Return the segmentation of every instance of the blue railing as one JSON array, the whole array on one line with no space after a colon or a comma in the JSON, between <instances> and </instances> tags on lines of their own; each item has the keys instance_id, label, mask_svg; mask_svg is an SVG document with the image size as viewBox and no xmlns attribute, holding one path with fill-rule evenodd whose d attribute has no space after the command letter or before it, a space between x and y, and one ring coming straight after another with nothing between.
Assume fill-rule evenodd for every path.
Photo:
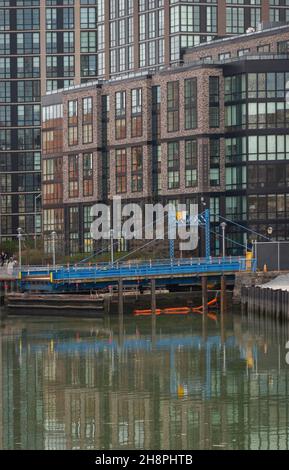
<instances>
[{"instance_id":1,"label":"blue railing","mask_svg":"<svg viewBox=\"0 0 289 470\"><path fill-rule=\"evenodd\" d=\"M158 277L179 276L210 273L218 274L245 271L255 269L255 263L254 259L249 265L245 258L233 258L188 259L176 260L165 260L150 262L139 262L115 264L102 263L92 267L60 267L47 271L47 274L52 273L52 282L100 281L104 279L117 279L144 278L154 276ZM22 279L26 275L37 275L37 272L30 269L28 273L22 272Z\"/></svg>"}]
</instances>

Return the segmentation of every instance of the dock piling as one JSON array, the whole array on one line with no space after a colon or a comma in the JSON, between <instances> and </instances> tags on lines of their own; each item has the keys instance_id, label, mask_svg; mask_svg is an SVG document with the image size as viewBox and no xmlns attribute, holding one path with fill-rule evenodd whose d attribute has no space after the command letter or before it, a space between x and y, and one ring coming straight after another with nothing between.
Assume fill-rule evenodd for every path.
<instances>
[{"instance_id":1,"label":"dock piling","mask_svg":"<svg viewBox=\"0 0 289 470\"><path fill-rule=\"evenodd\" d=\"M118 295L119 311L119 315L122 316L123 316L124 307L123 296L123 280L121 279L119 279L119 287L118 285L119 290Z\"/></svg>"},{"instance_id":2,"label":"dock piling","mask_svg":"<svg viewBox=\"0 0 289 470\"><path fill-rule=\"evenodd\" d=\"M226 277L223 275L221 278L221 312L222 314L226 313L227 305L227 298L226 281Z\"/></svg>"}]
</instances>

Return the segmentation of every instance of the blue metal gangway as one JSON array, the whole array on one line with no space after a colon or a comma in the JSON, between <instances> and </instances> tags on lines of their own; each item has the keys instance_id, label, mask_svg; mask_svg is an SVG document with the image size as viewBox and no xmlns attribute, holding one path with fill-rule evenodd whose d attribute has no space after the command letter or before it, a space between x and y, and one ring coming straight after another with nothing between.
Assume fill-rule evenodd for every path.
<instances>
[{"instance_id":1,"label":"blue metal gangway","mask_svg":"<svg viewBox=\"0 0 289 470\"><path fill-rule=\"evenodd\" d=\"M194 277L205 275L214 275L233 274L244 271L255 270L255 260L251 261L249 267L247 258L241 257L229 257L225 258L176 259L170 260L130 262L110 264L111 263L101 263L91 266L80 267L78 266L64 266L41 268L32 267L22 269L20 276L22 283L36 279L40 279L44 280L51 285L80 284L84 283L93 285L96 287L101 284L112 284L120 280L136 282L143 280L157 279L160 283L169 279L188 279Z\"/></svg>"}]
</instances>

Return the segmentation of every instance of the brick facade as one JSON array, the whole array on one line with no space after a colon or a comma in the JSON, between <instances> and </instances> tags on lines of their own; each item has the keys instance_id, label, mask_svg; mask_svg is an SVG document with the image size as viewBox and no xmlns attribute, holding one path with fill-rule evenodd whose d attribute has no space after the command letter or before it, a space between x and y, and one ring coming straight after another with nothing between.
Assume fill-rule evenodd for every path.
<instances>
[{"instance_id":1,"label":"brick facade","mask_svg":"<svg viewBox=\"0 0 289 470\"><path fill-rule=\"evenodd\" d=\"M279 60L276 54L279 42L289 41L289 26L279 30L275 29L215 42L188 50L184 56L184 65L163 70L153 75L147 74L132 76L126 79L89 84L85 87L75 87L43 98L43 106L49 106L56 101L63 103L63 180L64 192L61 207L68 208L75 205L81 210L83 205L89 205L101 201L111 203L115 196L121 196L123 202L167 202L171 200L184 202L193 198L204 205L218 204L221 213L226 214L226 197L239 197L239 193L235 191L227 192L226 173L225 139L243 134L246 138L247 133L239 131L234 133L226 127L225 118L226 111L225 86L225 77L235 74L248 74L250 70L254 71L271 72L273 58L276 71L284 69L284 57ZM185 130L185 82L193 77L197 82L197 127L189 130ZM82 145L82 98L93 97L93 142L88 145ZM168 131L168 83L178 82L178 130L173 133ZM186 160L185 151L186 141L197 141L197 182L195 186L186 184ZM132 136L132 91L136 89L142 89L142 135L136 138ZM68 120L67 115L68 101L78 100L78 124L79 140L76 146L68 146ZM116 139L116 95L120 92L126 92L126 137L120 140ZM79 155L79 193L77 198L69 198L68 161L70 155ZM132 151L133 147L142 147L142 191L132 192ZM88 198L83 196L83 153L93 152L93 195ZM218 77L218 126L210 127L210 80ZM126 173L124 177L126 190L118 193L116 169L116 152L123 148L126 153ZM175 142L178 146L178 167L176 171L178 179L175 186L169 187L169 172L173 173L169 166L168 145ZM155 137L153 93L157 86L160 93L160 134ZM219 163L211 163L210 143L212 139L218 139L220 146ZM269 60L256 57L257 47L270 44L271 50ZM233 60L222 63L218 60L219 53L230 52ZM250 56L236 59L237 51L250 47ZM104 124L103 100L105 96L108 100L109 106L106 124ZM219 180L212 182L211 175L212 167L219 173ZM213 60L209 63L199 62L199 58L211 55ZM104 158L109 155L108 173L106 174ZM160 161L156 161L155 150L158 146L160 150ZM155 189L154 179L158 179L158 190ZM44 200L44 211L49 206ZM108 194L103 190L109 185ZM159 168L158 176L155 167Z\"/></svg>"}]
</instances>

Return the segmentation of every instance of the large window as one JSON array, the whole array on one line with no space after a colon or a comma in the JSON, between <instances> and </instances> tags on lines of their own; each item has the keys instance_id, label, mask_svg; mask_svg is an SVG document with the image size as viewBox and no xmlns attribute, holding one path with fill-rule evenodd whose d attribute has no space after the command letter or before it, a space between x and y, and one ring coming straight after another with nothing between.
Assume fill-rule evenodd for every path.
<instances>
[{"instance_id":1,"label":"large window","mask_svg":"<svg viewBox=\"0 0 289 470\"><path fill-rule=\"evenodd\" d=\"M185 180L186 188L190 188L198 186L198 169L197 146L197 140L191 140L185 142Z\"/></svg>"},{"instance_id":2,"label":"large window","mask_svg":"<svg viewBox=\"0 0 289 470\"><path fill-rule=\"evenodd\" d=\"M29 32L25 33L17 33L17 54L38 54L40 51L40 37L39 33L32 33Z\"/></svg>"},{"instance_id":3,"label":"large window","mask_svg":"<svg viewBox=\"0 0 289 470\"><path fill-rule=\"evenodd\" d=\"M0 57L0 78L10 78L10 58L8 58Z\"/></svg>"},{"instance_id":4,"label":"large window","mask_svg":"<svg viewBox=\"0 0 289 470\"><path fill-rule=\"evenodd\" d=\"M176 82L172 82L168 83L167 88L167 102L168 122L168 132L175 132L179 130L179 81L174 81Z\"/></svg>"},{"instance_id":5,"label":"large window","mask_svg":"<svg viewBox=\"0 0 289 470\"><path fill-rule=\"evenodd\" d=\"M11 83L9 82L4 81L0 81L0 102L5 102L9 103L11 100ZM1 77L1 72L0 75Z\"/></svg>"},{"instance_id":6,"label":"large window","mask_svg":"<svg viewBox=\"0 0 289 470\"><path fill-rule=\"evenodd\" d=\"M10 27L10 10L8 9L0 9L0 31L9 31Z\"/></svg>"},{"instance_id":7,"label":"large window","mask_svg":"<svg viewBox=\"0 0 289 470\"><path fill-rule=\"evenodd\" d=\"M197 128L197 78L194 78L185 80L185 130L193 129Z\"/></svg>"},{"instance_id":8,"label":"large window","mask_svg":"<svg viewBox=\"0 0 289 470\"><path fill-rule=\"evenodd\" d=\"M69 246L70 254L75 254L79 252L79 208L77 207L70 207L69 210Z\"/></svg>"},{"instance_id":9,"label":"large window","mask_svg":"<svg viewBox=\"0 0 289 470\"><path fill-rule=\"evenodd\" d=\"M81 45L81 52L86 52L93 53L97 52L97 32L93 31L83 31L80 33Z\"/></svg>"},{"instance_id":10,"label":"large window","mask_svg":"<svg viewBox=\"0 0 289 470\"><path fill-rule=\"evenodd\" d=\"M83 144L89 144L93 142L93 101L92 97L87 97L89 98L84 98L82 101L82 138Z\"/></svg>"},{"instance_id":11,"label":"large window","mask_svg":"<svg viewBox=\"0 0 289 470\"><path fill-rule=\"evenodd\" d=\"M220 139L218 138L211 138L210 141L210 185L211 187L215 187L220 185Z\"/></svg>"},{"instance_id":12,"label":"large window","mask_svg":"<svg viewBox=\"0 0 289 470\"><path fill-rule=\"evenodd\" d=\"M0 33L0 54L3 55L7 54L8 56L10 53L10 34L8 33Z\"/></svg>"},{"instance_id":13,"label":"large window","mask_svg":"<svg viewBox=\"0 0 289 470\"><path fill-rule=\"evenodd\" d=\"M82 55L81 58L81 76L84 77L96 77L97 75L97 56L95 55Z\"/></svg>"},{"instance_id":14,"label":"large window","mask_svg":"<svg viewBox=\"0 0 289 470\"><path fill-rule=\"evenodd\" d=\"M244 33L245 31L245 13L244 8L240 7L227 7L226 10L227 24L226 29L227 33Z\"/></svg>"},{"instance_id":15,"label":"large window","mask_svg":"<svg viewBox=\"0 0 289 470\"><path fill-rule=\"evenodd\" d=\"M32 80L34 81L28 80L21 80L17 82L17 96L18 102L31 101L40 101L40 82L37 80Z\"/></svg>"},{"instance_id":16,"label":"large window","mask_svg":"<svg viewBox=\"0 0 289 470\"><path fill-rule=\"evenodd\" d=\"M123 91L121 92L117 92L115 95L115 122L116 130L115 128L116 138L118 140L127 138L126 137L126 132L127 134L126 125L126 93L127 92Z\"/></svg>"},{"instance_id":17,"label":"large window","mask_svg":"<svg viewBox=\"0 0 289 470\"><path fill-rule=\"evenodd\" d=\"M180 186L180 162L179 147L179 143L177 142L168 143L168 189L178 189Z\"/></svg>"},{"instance_id":18,"label":"large window","mask_svg":"<svg viewBox=\"0 0 289 470\"><path fill-rule=\"evenodd\" d=\"M210 128L215 128L219 127L220 123L220 119L219 88L219 77L216 77L212 76L210 77L209 78L209 124Z\"/></svg>"},{"instance_id":19,"label":"large window","mask_svg":"<svg viewBox=\"0 0 289 470\"><path fill-rule=\"evenodd\" d=\"M132 189L131 187L132 192L141 192L143 189L143 151L142 147L134 147L133 149L132 147L131 166L131 179Z\"/></svg>"},{"instance_id":20,"label":"large window","mask_svg":"<svg viewBox=\"0 0 289 470\"><path fill-rule=\"evenodd\" d=\"M16 11L16 24L17 22L16 29L19 30L32 30L39 29L40 27L40 22L39 9L29 9L31 8L19 9L19 7Z\"/></svg>"},{"instance_id":21,"label":"large window","mask_svg":"<svg viewBox=\"0 0 289 470\"><path fill-rule=\"evenodd\" d=\"M17 78L39 78L40 76L40 58L38 57L30 57L27 56L23 57L17 57Z\"/></svg>"},{"instance_id":22,"label":"large window","mask_svg":"<svg viewBox=\"0 0 289 470\"><path fill-rule=\"evenodd\" d=\"M77 100L73 100L68 102L68 145L73 146L78 144L78 104Z\"/></svg>"},{"instance_id":23,"label":"large window","mask_svg":"<svg viewBox=\"0 0 289 470\"><path fill-rule=\"evenodd\" d=\"M127 192L127 156L126 149L118 149L115 154L116 166L116 193L118 194L122 194Z\"/></svg>"},{"instance_id":24,"label":"large window","mask_svg":"<svg viewBox=\"0 0 289 470\"><path fill-rule=\"evenodd\" d=\"M79 195L79 159L78 155L71 155L73 156L69 156L68 163L68 168L69 190L69 197L72 198L77 198Z\"/></svg>"},{"instance_id":25,"label":"large window","mask_svg":"<svg viewBox=\"0 0 289 470\"><path fill-rule=\"evenodd\" d=\"M92 152L87 154L83 154L83 196L85 197L89 197L93 195L93 156Z\"/></svg>"},{"instance_id":26,"label":"large window","mask_svg":"<svg viewBox=\"0 0 289 470\"><path fill-rule=\"evenodd\" d=\"M154 140L158 140L160 138L161 134L161 87L159 86L153 86L152 89L152 132L153 138Z\"/></svg>"},{"instance_id":27,"label":"large window","mask_svg":"<svg viewBox=\"0 0 289 470\"><path fill-rule=\"evenodd\" d=\"M246 75L242 74L242 75L233 76L225 78L225 102L235 101L239 101L247 98L247 96Z\"/></svg>"},{"instance_id":28,"label":"large window","mask_svg":"<svg viewBox=\"0 0 289 470\"><path fill-rule=\"evenodd\" d=\"M74 27L74 8L63 8L63 29L73 29Z\"/></svg>"},{"instance_id":29,"label":"large window","mask_svg":"<svg viewBox=\"0 0 289 470\"><path fill-rule=\"evenodd\" d=\"M17 113L18 121L17 119L18 126L40 126L40 105L36 104L38 105L18 105L17 109Z\"/></svg>"},{"instance_id":30,"label":"large window","mask_svg":"<svg viewBox=\"0 0 289 470\"><path fill-rule=\"evenodd\" d=\"M131 118L132 122L131 127L131 133L132 137L141 137L143 133L142 112L142 89L133 89L131 93L131 100L132 104L130 105L132 106L131 111Z\"/></svg>"},{"instance_id":31,"label":"large window","mask_svg":"<svg viewBox=\"0 0 289 470\"><path fill-rule=\"evenodd\" d=\"M87 8L81 8L80 20L81 24L81 29L95 29L96 27L96 8L94 7L89 7Z\"/></svg>"}]
</instances>

